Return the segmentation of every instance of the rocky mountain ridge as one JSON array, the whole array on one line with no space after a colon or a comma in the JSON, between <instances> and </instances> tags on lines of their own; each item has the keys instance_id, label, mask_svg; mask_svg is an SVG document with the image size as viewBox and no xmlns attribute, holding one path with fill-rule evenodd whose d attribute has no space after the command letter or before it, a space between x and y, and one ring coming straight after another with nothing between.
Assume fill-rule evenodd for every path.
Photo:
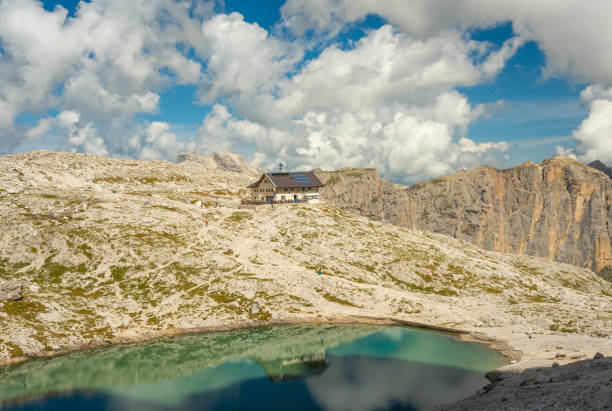
<instances>
[{"instance_id":1,"label":"rocky mountain ridge","mask_svg":"<svg viewBox=\"0 0 612 411\"><path fill-rule=\"evenodd\" d=\"M207 155L202 155L191 152L178 153L177 159L177 163L187 166L203 167L207 169L226 171L247 175L253 178L256 178L260 176L263 170L258 169L248 164L243 157L235 153L223 152L217 152Z\"/></svg>"},{"instance_id":2,"label":"rocky mountain ridge","mask_svg":"<svg viewBox=\"0 0 612 411\"><path fill-rule=\"evenodd\" d=\"M326 185L321 194L322 198L339 207L352 213L400 226L443 234L473 243L485 249L507 253L534 255L589 268L604 273L612 267L612 180L603 173L572 159L558 156L538 164L529 162L507 170L500 170L486 166L406 187L381 178L375 169L346 169L335 171L317 171L318 176Z\"/></svg>"},{"instance_id":3,"label":"rocky mountain ridge","mask_svg":"<svg viewBox=\"0 0 612 411\"><path fill-rule=\"evenodd\" d=\"M612 178L612 167L607 167L605 164L598 160L596 160L588 164L589 166L599 170L600 171Z\"/></svg>"}]
</instances>

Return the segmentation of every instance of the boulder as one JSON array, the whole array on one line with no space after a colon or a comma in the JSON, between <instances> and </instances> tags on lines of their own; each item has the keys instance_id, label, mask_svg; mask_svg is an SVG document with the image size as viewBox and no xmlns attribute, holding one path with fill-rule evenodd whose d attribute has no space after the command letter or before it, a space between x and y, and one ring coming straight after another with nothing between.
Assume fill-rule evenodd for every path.
<instances>
[{"instance_id":1,"label":"boulder","mask_svg":"<svg viewBox=\"0 0 612 411\"><path fill-rule=\"evenodd\" d=\"M21 283L15 280L11 280L0 283L0 301L14 301L22 299L22 291L23 287Z\"/></svg>"}]
</instances>

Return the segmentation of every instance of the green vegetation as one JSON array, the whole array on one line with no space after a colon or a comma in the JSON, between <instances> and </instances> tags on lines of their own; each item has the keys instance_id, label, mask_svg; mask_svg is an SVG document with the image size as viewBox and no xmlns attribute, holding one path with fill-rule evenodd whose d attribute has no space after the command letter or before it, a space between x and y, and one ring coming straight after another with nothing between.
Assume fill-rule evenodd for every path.
<instances>
[{"instance_id":1,"label":"green vegetation","mask_svg":"<svg viewBox=\"0 0 612 411\"><path fill-rule=\"evenodd\" d=\"M562 301L558 298L552 297L540 294L535 294L537 295L526 295L525 297L527 301L527 302L534 303L556 303Z\"/></svg>"},{"instance_id":2,"label":"green vegetation","mask_svg":"<svg viewBox=\"0 0 612 411\"><path fill-rule=\"evenodd\" d=\"M93 255L91 247L85 243L84 243L77 247L78 251L79 249L90 261L93 257Z\"/></svg>"},{"instance_id":3,"label":"green vegetation","mask_svg":"<svg viewBox=\"0 0 612 411\"><path fill-rule=\"evenodd\" d=\"M331 302L347 306L356 307L361 307L352 303L337 297L328 293L326 293L322 296L326 299Z\"/></svg>"},{"instance_id":4,"label":"green vegetation","mask_svg":"<svg viewBox=\"0 0 612 411\"><path fill-rule=\"evenodd\" d=\"M343 169L342 174L343 176L350 177L361 178L363 175L363 171L359 169L355 168L351 168L351 169L344 171Z\"/></svg>"},{"instance_id":5,"label":"green vegetation","mask_svg":"<svg viewBox=\"0 0 612 411\"><path fill-rule=\"evenodd\" d=\"M336 176L332 176L325 182L325 186L330 186L335 184L339 182L340 180L341 179Z\"/></svg>"},{"instance_id":6,"label":"green vegetation","mask_svg":"<svg viewBox=\"0 0 612 411\"><path fill-rule=\"evenodd\" d=\"M67 266L54 262L53 259L57 253L54 253L47 257L38 273L37 279L41 282L49 282L53 284L60 284L65 273L74 272L84 274L87 272L87 267L84 263L77 266Z\"/></svg>"},{"instance_id":7,"label":"green vegetation","mask_svg":"<svg viewBox=\"0 0 612 411\"><path fill-rule=\"evenodd\" d=\"M431 275L424 273L418 272L420 271L416 271L416 274L422 278L425 282L429 282L433 281L433 277Z\"/></svg>"},{"instance_id":8,"label":"green vegetation","mask_svg":"<svg viewBox=\"0 0 612 411\"><path fill-rule=\"evenodd\" d=\"M248 212L233 212L230 216L225 219L225 221L233 222L234 223L238 223L251 219L252 215Z\"/></svg>"},{"instance_id":9,"label":"green vegetation","mask_svg":"<svg viewBox=\"0 0 612 411\"><path fill-rule=\"evenodd\" d=\"M13 358L21 356L24 354L23 350L17 345L10 342L3 342L7 347L9 351L10 356Z\"/></svg>"},{"instance_id":10,"label":"green vegetation","mask_svg":"<svg viewBox=\"0 0 612 411\"><path fill-rule=\"evenodd\" d=\"M56 194L46 193L41 193L39 196L43 198L50 199L58 199L61 197L57 195Z\"/></svg>"},{"instance_id":11,"label":"green vegetation","mask_svg":"<svg viewBox=\"0 0 612 411\"><path fill-rule=\"evenodd\" d=\"M5 302L2 311L9 315L11 317L19 317L24 320L32 322L37 320L37 314L44 313L48 312L47 308L40 302L26 299L22 300L16 301L11 301Z\"/></svg>"},{"instance_id":12,"label":"green vegetation","mask_svg":"<svg viewBox=\"0 0 612 411\"><path fill-rule=\"evenodd\" d=\"M532 267L522 263L518 263L514 265L515 268L521 272L527 275L535 276L539 276L543 274L541 272L538 268Z\"/></svg>"},{"instance_id":13,"label":"green vegetation","mask_svg":"<svg viewBox=\"0 0 612 411\"><path fill-rule=\"evenodd\" d=\"M175 207L172 207L164 205L160 205L154 204L155 205L151 205L151 207L161 209L178 213L180 213L183 211Z\"/></svg>"},{"instance_id":14,"label":"green vegetation","mask_svg":"<svg viewBox=\"0 0 612 411\"><path fill-rule=\"evenodd\" d=\"M389 273L387 273L387 277L394 283L404 289L429 294L435 294L443 296L457 296L458 294L456 291L448 288L436 288L432 286L421 286L401 280Z\"/></svg>"},{"instance_id":15,"label":"green vegetation","mask_svg":"<svg viewBox=\"0 0 612 411\"><path fill-rule=\"evenodd\" d=\"M162 178L155 176L150 176L142 177L136 180L145 184L163 183L172 182L190 182L191 180L184 176L177 174L173 174Z\"/></svg>"},{"instance_id":16,"label":"green vegetation","mask_svg":"<svg viewBox=\"0 0 612 411\"><path fill-rule=\"evenodd\" d=\"M130 267L128 266L111 266L110 269L113 280L117 282L123 281L125 277L125 275L128 271Z\"/></svg>"},{"instance_id":17,"label":"green vegetation","mask_svg":"<svg viewBox=\"0 0 612 411\"><path fill-rule=\"evenodd\" d=\"M429 183L438 185L444 182L445 180L445 178L436 178L424 183Z\"/></svg>"},{"instance_id":18,"label":"green vegetation","mask_svg":"<svg viewBox=\"0 0 612 411\"><path fill-rule=\"evenodd\" d=\"M20 271L24 268L29 266L31 264L27 262L20 262L10 263L8 259L4 258L0 260L0 279L4 279L6 280L14 278L18 276Z\"/></svg>"},{"instance_id":19,"label":"green vegetation","mask_svg":"<svg viewBox=\"0 0 612 411\"><path fill-rule=\"evenodd\" d=\"M93 180L94 183L108 183L112 184L121 183L125 181L122 176L101 176L99 177L95 177Z\"/></svg>"}]
</instances>

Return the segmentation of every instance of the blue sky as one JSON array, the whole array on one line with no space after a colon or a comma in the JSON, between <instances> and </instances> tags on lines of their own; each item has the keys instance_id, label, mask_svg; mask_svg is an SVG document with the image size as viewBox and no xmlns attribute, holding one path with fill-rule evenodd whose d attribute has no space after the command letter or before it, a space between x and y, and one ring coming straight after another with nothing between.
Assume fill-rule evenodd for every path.
<instances>
[{"instance_id":1,"label":"blue sky","mask_svg":"<svg viewBox=\"0 0 612 411\"><path fill-rule=\"evenodd\" d=\"M188 7L170 0L154 0L143 5L115 0L68 1L0 0L0 67L7 83L0 91L0 106L7 115L0 117L0 150L4 155L35 149L53 149L146 159L174 159L179 151L193 150L204 154L218 150L239 152L256 166L268 168L282 160L291 168L373 166L395 181L409 183L484 164L507 168L528 160L537 161L562 153L588 162L596 158L612 164L612 125L605 119L612 108L611 56L606 40L594 36L599 25L604 38L612 8L563 5L553 17L543 8L500 1L496 9L487 4L417 0L398 8L396 2L339 1L323 0L317 5L299 0L255 2L240 0L190 2ZM563 24L574 23L571 42L564 38Z\"/></svg>"}]
</instances>

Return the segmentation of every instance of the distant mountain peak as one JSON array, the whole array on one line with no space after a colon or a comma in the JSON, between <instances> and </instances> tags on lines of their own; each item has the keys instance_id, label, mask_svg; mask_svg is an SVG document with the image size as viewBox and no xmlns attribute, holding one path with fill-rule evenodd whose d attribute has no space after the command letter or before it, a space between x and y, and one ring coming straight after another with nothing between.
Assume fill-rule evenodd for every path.
<instances>
[{"instance_id":1,"label":"distant mountain peak","mask_svg":"<svg viewBox=\"0 0 612 411\"><path fill-rule=\"evenodd\" d=\"M604 163L599 160L596 160L588 164L589 166L601 171L605 174L612 178L612 167L607 167Z\"/></svg>"},{"instance_id":2,"label":"distant mountain peak","mask_svg":"<svg viewBox=\"0 0 612 411\"><path fill-rule=\"evenodd\" d=\"M254 177L260 175L262 171L249 165L243 157L238 154L222 152L218 152L208 155L202 155L191 152L183 152L178 155L177 159L177 163L191 164L205 167L211 169L217 169L225 171L247 174Z\"/></svg>"}]
</instances>

